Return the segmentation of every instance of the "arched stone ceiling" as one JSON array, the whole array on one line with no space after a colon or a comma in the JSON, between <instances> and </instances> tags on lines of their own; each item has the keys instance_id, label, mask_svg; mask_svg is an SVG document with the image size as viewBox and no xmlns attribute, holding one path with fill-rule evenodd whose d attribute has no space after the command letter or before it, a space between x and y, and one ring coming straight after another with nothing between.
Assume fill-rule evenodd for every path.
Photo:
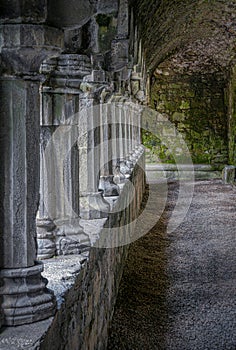
<instances>
[{"instance_id":1,"label":"arched stone ceiling","mask_svg":"<svg viewBox=\"0 0 236 350\"><path fill-rule=\"evenodd\" d=\"M136 19L138 23L140 36L142 41L147 66L152 73L157 68L163 68L178 72L187 74L220 71L227 69L235 59L236 49L236 1L220 0L139 0L134 3L136 14Z\"/></svg>"}]
</instances>

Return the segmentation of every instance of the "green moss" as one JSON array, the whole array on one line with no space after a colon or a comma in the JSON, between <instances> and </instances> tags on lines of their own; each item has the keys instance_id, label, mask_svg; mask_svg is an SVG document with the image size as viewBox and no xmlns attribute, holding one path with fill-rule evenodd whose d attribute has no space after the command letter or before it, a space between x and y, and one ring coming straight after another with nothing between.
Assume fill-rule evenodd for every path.
<instances>
[{"instance_id":1,"label":"green moss","mask_svg":"<svg viewBox=\"0 0 236 350\"><path fill-rule=\"evenodd\" d=\"M183 101L183 99L179 108L182 110L189 109L190 107L190 102L188 101Z\"/></svg>"},{"instance_id":2,"label":"green moss","mask_svg":"<svg viewBox=\"0 0 236 350\"><path fill-rule=\"evenodd\" d=\"M185 120L185 116L186 118L185 114L177 112L174 112L171 119L174 121L179 121L177 122Z\"/></svg>"},{"instance_id":3,"label":"green moss","mask_svg":"<svg viewBox=\"0 0 236 350\"><path fill-rule=\"evenodd\" d=\"M226 108L224 102L224 76L221 81L209 75L199 76L194 77L190 76L171 75L155 79L154 83L151 87L151 106L166 116L181 133L186 141L194 163L205 163L209 164L220 163L227 163L228 159L227 150L227 121ZM167 150L156 147L154 152L159 155L162 160L168 155ZM231 147L236 149L236 143L233 142L233 137L231 137ZM232 128L236 129L236 112L235 113L235 122L232 121ZM236 111L236 105L233 109Z\"/></svg>"},{"instance_id":4,"label":"green moss","mask_svg":"<svg viewBox=\"0 0 236 350\"><path fill-rule=\"evenodd\" d=\"M151 155L157 156L154 158L158 159L163 162L168 163L175 163L174 157L173 157L171 153L168 149L161 141L157 136L150 132L145 130L145 132L143 129L142 134L142 142L145 147L149 149L150 149Z\"/></svg>"}]
</instances>

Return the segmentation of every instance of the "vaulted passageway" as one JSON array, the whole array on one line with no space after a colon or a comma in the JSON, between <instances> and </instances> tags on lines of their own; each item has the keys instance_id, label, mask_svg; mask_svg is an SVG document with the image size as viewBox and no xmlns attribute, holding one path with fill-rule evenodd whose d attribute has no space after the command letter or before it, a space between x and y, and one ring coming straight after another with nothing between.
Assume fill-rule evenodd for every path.
<instances>
[{"instance_id":1,"label":"vaulted passageway","mask_svg":"<svg viewBox=\"0 0 236 350\"><path fill-rule=\"evenodd\" d=\"M152 190L157 204L138 219L140 224L157 222L155 230L132 246L128 263L132 271L132 251L141 245L139 253L145 264L140 271L142 279L135 273L136 283L142 284L142 293L136 292L140 310L144 307L152 311L139 328L130 333L134 340L146 338L146 346L156 347L154 340L164 344L167 338L169 321L168 307L183 300L177 285L189 286L189 281L194 284L200 270L204 278L207 270L203 265L204 245L212 258L224 256L223 247L231 237L232 248L234 243L233 220L229 215L233 209L234 190L211 182L198 184L192 208L182 229L187 230L185 237L177 230L168 235L165 227L177 227L183 217L176 211L171 213L173 194L179 206L190 204L194 169L205 178L206 174L220 178L223 167L230 165L230 183L235 182L236 156L236 2L221 0L21 0L2 0L0 4L0 221L0 350L30 349L35 350L105 350L107 343L107 335L130 242L142 235L140 225L137 237L133 235L134 220L139 211L145 185L145 146L150 147L147 159L157 162L151 170L160 177L174 175L182 181L178 190L173 183L170 187L168 209L162 214L161 208L166 187L164 181ZM232 224L224 239L218 239L218 214L224 224L228 220ZM172 314L176 328L173 335L177 344L180 332L187 330ZM199 219L198 215L207 204L211 205L207 214L214 216ZM145 335L157 318L158 323L152 338ZM186 261L187 281L177 279ZM210 271L221 279L218 268L226 266L218 263ZM146 276L148 270L153 283L148 287ZM191 252L198 270L194 269L189 258ZM192 179L183 187L182 175ZM126 346L135 349L141 346L141 342ZM198 306L202 299L201 292L195 300ZM195 309L190 304L191 317L195 317ZM210 220L215 220L210 229L205 223ZM179 199L181 188L185 188L184 195ZM223 345L217 335L217 346ZM157 209L162 217L158 222ZM218 212L216 206L223 199ZM173 286L173 296L168 294ZM229 315L234 310L230 304ZM226 346L232 345L224 338ZM224 312L220 315L227 322ZM185 312L184 302L181 311Z\"/></svg>"},{"instance_id":2,"label":"vaulted passageway","mask_svg":"<svg viewBox=\"0 0 236 350\"><path fill-rule=\"evenodd\" d=\"M234 350L236 345L236 303L235 286L236 282L235 239L235 213L236 207L235 198L236 190L229 185L225 186L218 180L196 182L193 200L188 213L180 227L172 232L167 233L167 226L174 209L179 190L177 182L169 183L169 191L166 206L161 218L149 233L131 245L122 280L111 327L108 345L108 350L136 350L140 349L177 350L224 350ZM146 192L146 200L150 189L155 192L157 196L161 196L163 186L159 183L150 185ZM153 206L149 215L159 215L157 206ZM140 224L135 229L140 230Z\"/></svg>"},{"instance_id":3,"label":"vaulted passageway","mask_svg":"<svg viewBox=\"0 0 236 350\"><path fill-rule=\"evenodd\" d=\"M235 164L235 72L236 5L234 1L212 1L196 0L173 1L163 0L155 1L139 0L136 9L136 17L139 24L139 31L142 42L144 55L149 78L148 92L149 96L149 105L168 119L184 137L195 164L209 164L220 170L227 164ZM174 164L173 155L154 134L144 133L143 143L150 149L148 156L150 162L160 161Z\"/></svg>"}]
</instances>

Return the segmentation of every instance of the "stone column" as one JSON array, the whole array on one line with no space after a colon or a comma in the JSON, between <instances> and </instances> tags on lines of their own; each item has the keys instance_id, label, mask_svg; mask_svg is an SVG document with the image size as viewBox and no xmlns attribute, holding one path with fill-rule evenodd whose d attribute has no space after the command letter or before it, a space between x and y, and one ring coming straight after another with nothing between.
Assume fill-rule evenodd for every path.
<instances>
[{"instance_id":1,"label":"stone column","mask_svg":"<svg viewBox=\"0 0 236 350\"><path fill-rule=\"evenodd\" d=\"M130 134L130 126L129 115L130 109L129 111L129 106L127 103L127 101L124 101L122 105L122 122L124 130L123 133L123 148L124 152L123 161L123 174L124 172L126 178L129 178L132 172L133 167L131 162L130 161L129 156L130 138L129 140Z\"/></svg>"},{"instance_id":2,"label":"stone column","mask_svg":"<svg viewBox=\"0 0 236 350\"><path fill-rule=\"evenodd\" d=\"M38 244L39 248L38 255L39 258L51 258L54 254L61 255L74 254L79 253L90 245L89 239L80 225L79 192L79 153L78 146L80 98L82 94L80 87L84 77L90 73L91 69L90 61L87 56L75 54L62 54L56 60L52 59L42 65L41 71L47 75L51 68L50 77L43 86L42 91L41 132L42 137L41 142L41 170L42 174L41 183L41 199L37 222L38 230Z\"/></svg>"},{"instance_id":3,"label":"stone column","mask_svg":"<svg viewBox=\"0 0 236 350\"><path fill-rule=\"evenodd\" d=\"M0 210L1 224L0 294L4 325L17 325L34 322L52 316L55 310L55 299L52 293L46 288L47 280L42 277L43 264L36 261L36 215L39 199L39 151L40 119L40 102L39 93L40 81L39 68L42 61L48 56L58 54L63 44L61 32L57 29L35 24L38 20L41 24L46 16L46 10L38 12L39 1L34 2L35 7L30 11L30 3L19 3L12 12L17 18L16 22L14 18L8 19L9 7L6 11L7 23L0 26L1 46L1 60L2 74L0 80L0 92L1 96L0 113L1 117L0 134L1 160L0 164L1 184ZM26 19L22 18L25 13L21 7L25 5L24 9L28 14ZM5 7L0 17L4 16Z\"/></svg>"},{"instance_id":4,"label":"stone column","mask_svg":"<svg viewBox=\"0 0 236 350\"><path fill-rule=\"evenodd\" d=\"M127 117L128 129L128 154L129 154L132 148L132 110L130 106L130 103L127 103L127 115L128 119Z\"/></svg>"},{"instance_id":5,"label":"stone column","mask_svg":"<svg viewBox=\"0 0 236 350\"><path fill-rule=\"evenodd\" d=\"M129 142L128 137L129 137L128 133L129 127L128 112L128 108L126 104L126 103L123 104L124 120L123 119L124 127L124 154L125 160L128 155L129 149Z\"/></svg>"},{"instance_id":6,"label":"stone column","mask_svg":"<svg viewBox=\"0 0 236 350\"><path fill-rule=\"evenodd\" d=\"M113 99L112 98L111 105L111 134L112 142L111 140L112 148L112 174L116 174L115 173L117 166L117 158L119 158L119 150L117 146L117 137L118 139L117 127L118 123L117 122L117 108L116 101Z\"/></svg>"},{"instance_id":7,"label":"stone column","mask_svg":"<svg viewBox=\"0 0 236 350\"><path fill-rule=\"evenodd\" d=\"M132 111L131 115L132 135L132 148L130 154L130 159L135 163L136 163L141 155L143 150L141 146L141 131L140 126L141 114L141 110L139 105L137 104L131 103L131 111Z\"/></svg>"},{"instance_id":8,"label":"stone column","mask_svg":"<svg viewBox=\"0 0 236 350\"><path fill-rule=\"evenodd\" d=\"M100 148L101 154L100 175L103 177L108 177L112 172L112 161L111 163L112 158L111 141L110 143L111 137L111 125L110 121L111 117L111 104L109 103L105 103L100 105L100 120L101 142L101 150Z\"/></svg>"},{"instance_id":9,"label":"stone column","mask_svg":"<svg viewBox=\"0 0 236 350\"><path fill-rule=\"evenodd\" d=\"M128 102L126 105L128 116L127 124L128 132L128 149L127 151L128 153L126 157L126 163L130 170L132 171L134 167L134 162L130 157L132 153L134 140L133 137L133 108L132 108L133 106L131 102Z\"/></svg>"},{"instance_id":10,"label":"stone column","mask_svg":"<svg viewBox=\"0 0 236 350\"><path fill-rule=\"evenodd\" d=\"M5 80L4 78L0 81L2 101L0 109L1 117L4 126L1 133L1 170L4 187L3 197L1 197L1 209L3 220L3 254L1 264L0 280L4 282L0 290L5 325L15 325L37 321L51 316L55 308L55 301L53 296L46 288L47 281L42 278L43 265L36 261L36 247L35 243L36 233L35 219L39 197L38 195L39 183L39 83L20 79Z\"/></svg>"},{"instance_id":11,"label":"stone column","mask_svg":"<svg viewBox=\"0 0 236 350\"><path fill-rule=\"evenodd\" d=\"M128 135L127 114L127 108L125 98L122 98L124 99L120 101L119 106L119 131L120 135L119 139L120 147L120 157L119 161L120 169L121 174L126 178L130 178L129 177L132 171L131 165L127 162L128 142L129 133Z\"/></svg>"},{"instance_id":12,"label":"stone column","mask_svg":"<svg viewBox=\"0 0 236 350\"><path fill-rule=\"evenodd\" d=\"M110 205L103 199L103 190L99 190L100 164L100 134L101 130L100 125L100 106L99 102L100 98L101 86L97 83L91 81L82 83L81 88L83 92L80 97L79 120L79 135L78 142L80 162L80 207L81 217L86 220L93 219L97 219L107 217L110 210Z\"/></svg>"},{"instance_id":13,"label":"stone column","mask_svg":"<svg viewBox=\"0 0 236 350\"><path fill-rule=\"evenodd\" d=\"M137 132L136 137L137 141L136 148L137 151L139 156L143 154L144 150L144 148L142 144L141 127L141 119L143 108L140 104L137 103L133 106L135 106L135 114L136 118Z\"/></svg>"},{"instance_id":14,"label":"stone column","mask_svg":"<svg viewBox=\"0 0 236 350\"><path fill-rule=\"evenodd\" d=\"M48 213L49 208L47 208L48 203L45 204L46 197L48 192L46 184L47 172L46 162L44 154L47 144L50 140L52 136L53 132L50 127L45 127L41 126L40 135L40 198L39 209L37 213L37 217L36 221L37 227L37 242L38 246L37 253L37 259L47 259L53 257L56 253L56 249L55 232L56 226ZM54 178L51 178L52 183L48 186L52 189L53 188Z\"/></svg>"},{"instance_id":15,"label":"stone column","mask_svg":"<svg viewBox=\"0 0 236 350\"><path fill-rule=\"evenodd\" d=\"M112 125L113 122L112 115L114 113L113 102L109 101L109 103L101 104L100 109L100 119L101 141L101 145L100 150L101 154L100 175L100 184L99 188L103 190L105 197L117 197L120 191L119 187L115 184L113 180L114 176L113 171L113 157L116 156L114 146L113 136L116 137L111 132L115 130Z\"/></svg>"},{"instance_id":16,"label":"stone column","mask_svg":"<svg viewBox=\"0 0 236 350\"><path fill-rule=\"evenodd\" d=\"M125 177L123 173L122 174L120 169L121 165L121 157L123 157L123 149L122 130L121 119L120 117L122 108L122 104L120 101L120 96L114 95L112 100L113 104L112 109L112 129L113 141L112 141L115 157L113 160L113 171L114 177L113 179L116 184L119 184L125 180Z\"/></svg>"},{"instance_id":17,"label":"stone column","mask_svg":"<svg viewBox=\"0 0 236 350\"><path fill-rule=\"evenodd\" d=\"M119 0L119 5L118 20L117 31L117 35L120 37L127 38L129 34L129 7L128 0Z\"/></svg>"}]
</instances>

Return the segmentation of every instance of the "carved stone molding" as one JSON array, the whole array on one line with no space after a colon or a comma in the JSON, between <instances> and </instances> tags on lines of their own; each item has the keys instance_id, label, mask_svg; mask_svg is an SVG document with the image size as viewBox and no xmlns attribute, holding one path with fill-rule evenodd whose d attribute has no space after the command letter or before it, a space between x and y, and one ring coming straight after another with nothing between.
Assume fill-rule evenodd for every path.
<instances>
[{"instance_id":1,"label":"carved stone molding","mask_svg":"<svg viewBox=\"0 0 236 350\"><path fill-rule=\"evenodd\" d=\"M2 269L0 272L0 277L3 281L3 285L0 289L0 295L2 298L2 307L4 311L4 325L15 326L27 323L35 322L52 316L55 311L56 303L54 295L46 288L47 280L41 276L43 269L43 264L38 263L32 267L12 269Z\"/></svg>"}]
</instances>

